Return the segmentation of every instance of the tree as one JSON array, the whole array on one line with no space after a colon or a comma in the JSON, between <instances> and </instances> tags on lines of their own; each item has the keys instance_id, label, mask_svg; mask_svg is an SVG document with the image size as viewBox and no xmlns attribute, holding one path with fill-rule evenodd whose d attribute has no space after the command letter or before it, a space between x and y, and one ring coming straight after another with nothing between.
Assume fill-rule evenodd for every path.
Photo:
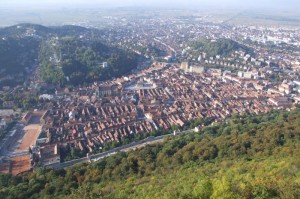
<instances>
[{"instance_id":1,"label":"tree","mask_svg":"<svg viewBox=\"0 0 300 199\"><path fill-rule=\"evenodd\" d=\"M213 185L210 179L206 178L201 178L203 179L200 179L194 188L193 193L194 197L199 198L210 198L213 192Z\"/></svg>"}]
</instances>

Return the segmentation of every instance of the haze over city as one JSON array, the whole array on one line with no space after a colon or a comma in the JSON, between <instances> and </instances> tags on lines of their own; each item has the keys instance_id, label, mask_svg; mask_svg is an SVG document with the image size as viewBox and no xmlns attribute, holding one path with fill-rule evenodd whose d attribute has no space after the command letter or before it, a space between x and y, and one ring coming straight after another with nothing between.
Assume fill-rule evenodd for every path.
<instances>
[{"instance_id":1,"label":"haze over city","mask_svg":"<svg viewBox=\"0 0 300 199\"><path fill-rule=\"evenodd\" d=\"M235 0L173 0L126 0L122 1L116 0L98 0L94 1L90 0L45 0L41 1L37 0L2 0L0 7L0 16L2 20L0 22L0 27L22 23L36 23L48 25L78 24L83 21L89 21L104 16L121 14L125 16L137 14L147 16L155 13L159 15L167 13L171 10L173 14L182 15L186 15L191 14L200 16L212 14L213 17L225 20L231 19L233 17L242 19L247 17L247 22L254 18L261 19L272 18L272 21L291 21L295 24L300 24L300 16L298 10L300 6L300 1L294 0L288 0L284 1L278 0L255 0L251 1Z\"/></svg>"}]
</instances>

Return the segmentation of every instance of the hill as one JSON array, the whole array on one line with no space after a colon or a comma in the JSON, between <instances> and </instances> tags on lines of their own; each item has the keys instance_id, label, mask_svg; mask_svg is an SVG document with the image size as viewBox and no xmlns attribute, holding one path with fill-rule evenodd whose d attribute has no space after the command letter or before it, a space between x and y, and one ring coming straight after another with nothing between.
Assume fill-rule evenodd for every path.
<instances>
[{"instance_id":1,"label":"hill","mask_svg":"<svg viewBox=\"0 0 300 199\"><path fill-rule=\"evenodd\" d=\"M26 69L34 67L37 63L39 43L39 40L33 38L27 37L22 38L6 38L0 40L0 77L1 81L0 86L10 85L14 85L16 83L23 83L25 79L26 75ZM14 78L14 75L18 75L18 78Z\"/></svg>"},{"instance_id":2,"label":"hill","mask_svg":"<svg viewBox=\"0 0 300 199\"><path fill-rule=\"evenodd\" d=\"M198 51L207 53L208 56L211 57L218 55L225 57L230 55L236 51L242 50L247 53L252 53L252 50L249 48L237 42L230 39L219 39L215 41L204 39L199 39L201 40L194 41L190 43L190 45L194 51Z\"/></svg>"},{"instance_id":3,"label":"hill","mask_svg":"<svg viewBox=\"0 0 300 199\"><path fill-rule=\"evenodd\" d=\"M1 82L0 86L22 84L28 76L32 76L32 72L35 66L41 66L41 75L44 81L56 84L70 84L74 85L86 83L99 80L106 80L107 78L116 77L128 72L137 66L137 56L130 52L117 48L106 43L101 38L102 33L100 30L92 29L76 26L47 27L33 24L21 24L0 29L0 51L1 55L0 60L0 76ZM108 63L108 68L103 70L102 65L103 61Z\"/></svg>"},{"instance_id":4,"label":"hill","mask_svg":"<svg viewBox=\"0 0 300 199\"><path fill-rule=\"evenodd\" d=\"M163 144L152 145L127 153L119 153L101 160L96 163L85 165L80 165L64 170L52 170L41 168L33 172L20 176L0 175L0 193L3 198L116 198L256 198L300 198L300 185L299 181L300 169L300 154L299 150L300 142L300 109L292 112L275 112L257 116L251 115L233 116L226 122L218 123L206 128L200 133L195 133L168 138Z\"/></svg>"},{"instance_id":5,"label":"hill","mask_svg":"<svg viewBox=\"0 0 300 199\"><path fill-rule=\"evenodd\" d=\"M58 38L51 38L41 43L39 57L42 75L43 79L50 83L59 84L69 84L76 85L96 81L105 80L113 77L117 77L129 72L137 66L137 56L134 54L105 44L98 39L92 39L88 37L84 38L73 36L66 36ZM107 62L107 67L103 67L103 63Z\"/></svg>"},{"instance_id":6,"label":"hill","mask_svg":"<svg viewBox=\"0 0 300 199\"><path fill-rule=\"evenodd\" d=\"M20 24L12 26L1 28L0 29L0 36L2 37L6 37L17 38L26 36L29 37L37 37L44 38L50 36L56 36L75 35L80 35L88 33L92 30L95 32L101 32L100 30L90 29L85 28L83 27L71 25L57 26L48 27L41 25L36 24L24 23L25 24Z\"/></svg>"}]
</instances>

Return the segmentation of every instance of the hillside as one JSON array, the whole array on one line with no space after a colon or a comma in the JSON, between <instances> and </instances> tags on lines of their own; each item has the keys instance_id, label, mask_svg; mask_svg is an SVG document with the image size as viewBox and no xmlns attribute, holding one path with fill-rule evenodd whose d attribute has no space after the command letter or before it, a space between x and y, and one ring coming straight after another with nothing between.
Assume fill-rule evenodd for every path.
<instances>
[{"instance_id":1,"label":"hillside","mask_svg":"<svg viewBox=\"0 0 300 199\"><path fill-rule=\"evenodd\" d=\"M230 39L219 39L215 41L213 41L205 39L201 39L196 41L190 42L190 45L194 51L205 52L210 57L216 56L218 55L222 56L226 56L230 55L236 51L242 50L247 53L252 53L252 50L245 46L237 42Z\"/></svg>"},{"instance_id":2,"label":"hillside","mask_svg":"<svg viewBox=\"0 0 300 199\"><path fill-rule=\"evenodd\" d=\"M38 39L27 37L22 38L5 38L0 40L0 55L1 53L0 60L0 87L9 84L20 83L24 82L26 74L26 67L28 71L28 69L34 67L37 63L39 43ZM18 75L18 78L13 78L14 75ZM16 82L17 79L20 82Z\"/></svg>"},{"instance_id":3,"label":"hillside","mask_svg":"<svg viewBox=\"0 0 300 199\"><path fill-rule=\"evenodd\" d=\"M127 153L119 153L95 163L86 165L80 165L64 170L50 170L42 168L30 173L19 176L0 175L0 194L4 198L103 198L231 198L300 198L300 184L299 180L300 172L300 154L299 150L300 144L300 109L292 112L277 112L256 116L251 115L233 116L226 122L216 124L206 128L200 133L196 133L169 138L162 144L151 145L138 150Z\"/></svg>"},{"instance_id":4,"label":"hillside","mask_svg":"<svg viewBox=\"0 0 300 199\"><path fill-rule=\"evenodd\" d=\"M69 84L74 85L88 83L93 81L104 80L113 77L119 76L133 69L137 66L137 58L135 54L128 52L105 43L101 38L102 32L99 30L75 26L48 27L32 24L21 24L0 29L0 51L1 55L0 60L0 78L1 82L0 87L8 85L13 86L17 84L23 84L27 77L31 76L36 66L40 66L43 80L56 84ZM102 70L102 63L107 61L108 65L106 71Z\"/></svg>"}]
</instances>

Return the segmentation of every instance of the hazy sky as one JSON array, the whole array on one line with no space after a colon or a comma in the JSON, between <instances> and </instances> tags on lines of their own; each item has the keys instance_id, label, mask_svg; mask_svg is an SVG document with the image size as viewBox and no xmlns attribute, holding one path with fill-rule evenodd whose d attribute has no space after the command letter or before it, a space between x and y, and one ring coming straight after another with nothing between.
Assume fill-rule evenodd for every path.
<instances>
[{"instance_id":1,"label":"hazy sky","mask_svg":"<svg viewBox=\"0 0 300 199\"><path fill-rule=\"evenodd\" d=\"M1 6L6 7L22 7L26 8L51 6L55 6L59 7L64 6L76 7L85 6L94 6L97 4L98 7L105 6L111 6L115 7L124 6L147 6L156 7L154 6L163 7L191 7L195 8L203 6L231 7L254 8L265 8L288 9L300 9L300 0L1 0L0 9Z\"/></svg>"}]
</instances>

